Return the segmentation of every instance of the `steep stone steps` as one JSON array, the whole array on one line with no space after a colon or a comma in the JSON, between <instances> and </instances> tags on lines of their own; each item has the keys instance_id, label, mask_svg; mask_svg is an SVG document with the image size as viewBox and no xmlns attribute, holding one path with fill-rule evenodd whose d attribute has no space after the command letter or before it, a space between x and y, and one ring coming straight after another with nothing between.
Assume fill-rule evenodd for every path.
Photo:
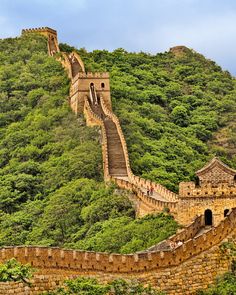
<instances>
[{"instance_id":1,"label":"steep stone steps","mask_svg":"<svg viewBox=\"0 0 236 295\"><path fill-rule=\"evenodd\" d=\"M118 133L117 128L114 122L110 119L105 119L104 122L105 127L107 136L108 146L108 151L109 169L110 175L115 176L127 176L127 170L125 158L119 134Z\"/></svg>"},{"instance_id":2,"label":"steep stone steps","mask_svg":"<svg viewBox=\"0 0 236 295\"><path fill-rule=\"evenodd\" d=\"M128 176L125 158L122 145L118 131L116 125L104 112L101 106L102 105L96 105L91 103L91 107L94 112L103 120L105 127L107 139L108 157L108 163L109 173L111 176L122 177L126 177Z\"/></svg>"}]
</instances>

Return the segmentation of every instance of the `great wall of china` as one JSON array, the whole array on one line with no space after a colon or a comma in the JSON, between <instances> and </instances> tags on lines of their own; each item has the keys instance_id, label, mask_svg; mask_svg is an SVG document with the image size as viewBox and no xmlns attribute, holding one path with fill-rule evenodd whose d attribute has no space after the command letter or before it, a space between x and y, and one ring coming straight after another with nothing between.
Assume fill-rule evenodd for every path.
<instances>
[{"instance_id":1,"label":"great wall of china","mask_svg":"<svg viewBox=\"0 0 236 295\"><path fill-rule=\"evenodd\" d=\"M225 241L234 241L236 237L236 208L236 171L223 164L219 159L215 158L207 165L196 173L199 179L199 185L192 182L180 183L179 194L175 194L161 185L134 175L131 171L126 143L119 120L112 111L108 73L86 73L82 60L76 52L69 54L62 53L55 55L59 50L56 31L49 28L23 30L22 34L35 32L42 34L48 38L48 45L49 55L56 57L66 69L71 80L70 103L72 110L76 113L84 113L88 126L99 125L102 131L102 142L104 177L105 181L114 181L118 187L130 191L135 202L137 215L141 216L153 212L160 212L167 208L174 217L185 227L169 239L174 241L183 240L183 245L171 250L165 241L142 252L126 255L91 252L32 246L8 247L0 249L0 263L14 257L22 263L29 263L38 270L32 281L32 287L25 286L21 283L0 283L0 295L13 294L39 294L46 290L51 290L62 284L65 279L80 276L96 277L103 282L118 278L129 279L136 279L145 284L150 284L168 294L194 294L197 289L206 288L208 284L213 282L214 278L230 269L231 262L218 247ZM148 195L147 190L152 185L154 189L153 195Z\"/></svg>"}]
</instances>

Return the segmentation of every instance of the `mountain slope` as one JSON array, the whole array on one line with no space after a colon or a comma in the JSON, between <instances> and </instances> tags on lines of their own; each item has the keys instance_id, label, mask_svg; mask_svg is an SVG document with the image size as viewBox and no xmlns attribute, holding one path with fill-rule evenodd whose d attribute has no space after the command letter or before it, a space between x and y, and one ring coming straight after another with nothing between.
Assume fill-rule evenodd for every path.
<instances>
[{"instance_id":1,"label":"mountain slope","mask_svg":"<svg viewBox=\"0 0 236 295\"><path fill-rule=\"evenodd\" d=\"M68 106L69 83L67 75L59 62L47 55L47 46L46 39L40 35L26 34L20 38L0 40L0 246L29 244L68 247L83 249L122 252L131 252L144 249L174 233L178 226L171 216L163 214L135 220L134 210L126 195L116 191L114 187L105 187L103 182L102 157L98 128L87 128L83 116L76 118Z\"/></svg>"},{"instance_id":2,"label":"mountain slope","mask_svg":"<svg viewBox=\"0 0 236 295\"><path fill-rule=\"evenodd\" d=\"M231 126L234 121L236 109L236 85L235 80L229 73L224 71L212 61L206 59L201 55L184 47L182 54L176 55L174 50L164 53L153 55L142 53L129 53L122 49L118 49L113 52L97 50L88 53L84 48L78 51L89 70L109 71L111 75L111 85L114 110L120 119L126 137L132 168L135 174L158 182L177 192L179 182L194 179L194 172L203 166L214 155L221 156L226 163L235 168L236 164L236 158L234 157L235 145L229 151L223 147L217 137L218 132L223 129L232 130ZM62 48L69 50L69 48L62 44Z\"/></svg>"}]
</instances>

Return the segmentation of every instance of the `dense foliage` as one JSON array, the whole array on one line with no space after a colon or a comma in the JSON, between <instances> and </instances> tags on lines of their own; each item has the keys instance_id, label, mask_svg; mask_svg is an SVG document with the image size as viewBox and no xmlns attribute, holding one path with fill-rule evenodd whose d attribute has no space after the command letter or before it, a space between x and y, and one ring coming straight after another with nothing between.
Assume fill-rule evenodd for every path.
<instances>
[{"instance_id":1,"label":"dense foliage","mask_svg":"<svg viewBox=\"0 0 236 295\"><path fill-rule=\"evenodd\" d=\"M97 50L89 53L84 49L78 50L88 70L109 71L111 76L111 86L114 111L118 114L126 136L132 168L135 174L157 181L176 191L180 181L188 181L194 179L194 172L200 168L216 154L232 167L236 167L235 147L236 148L234 115L236 110L236 81L228 72L224 72L213 62L206 59L201 55L186 48L183 54L177 57L171 52L154 55L143 53L129 53L122 49L118 49L112 52ZM62 45L63 50L71 50L68 46Z\"/></svg>"},{"instance_id":2,"label":"dense foliage","mask_svg":"<svg viewBox=\"0 0 236 295\"><path fill-rule=\"evenodd\" d=\"M32 277L34 270L30 265L24 265L19 262L14 258L11 259L2 264L0 264L0 282L22 282L28 284L26 285L30 285L30 281L28 280Z\"/></svg>"},{"instance_id":3,"label":"dense foliage","mask_svg":"<svg viewBox=\"0 0 236 295\"><path fill-rule=\"evenodd\" d=\"M67 101L69 83L67 76L60 63L47 55L47 46L45 38L41 36L30 34L20 38L0 40L0 246L13 245L33 244L51 246L62 246L83 249L125 253L144 249L174 233L177 227L176 223L170 216L162 214L135 220L134 211L126 195L116 191L115 187L106 187L102 181L102 160L98 128L87 128L82 117L76 118L69 108Z\"/></svg>"},{"instance_id":4,"label":"dense foliage","mask_svg":"<svg viewBox=\"0 0 236 295\"><path fill-rule=\"evenodd\" d=\"M145 287L141 284L133 280L129 282L119 279L111 282L107 284L103 284L99 283L96 279L88 278L81 278L81 277L74 280L70 280L66 281L66 288L60 288L53 292L48 292L47 295L75 295L79 294L88 295L142 295L161 295L163 294L149 286Z\"/></svg>"}]
</instances>

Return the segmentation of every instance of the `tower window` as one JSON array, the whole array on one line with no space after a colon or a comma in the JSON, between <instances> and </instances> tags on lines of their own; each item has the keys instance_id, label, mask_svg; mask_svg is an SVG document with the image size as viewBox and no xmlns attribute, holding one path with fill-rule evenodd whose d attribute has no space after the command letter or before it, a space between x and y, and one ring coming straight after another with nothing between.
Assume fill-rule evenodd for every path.
<instances>
[{"instance_id":1,"label":"tower window","mask_svg":"<svg viewBox=\"0 0 236 295\"><path fill-rule=\"evenodd\" d=\"M212 211L210 209L206 209L208 210L205 210L204 217L205 221L205 225L208 226L212 226L213 222Z\"/></svg>"}]
</instances>

